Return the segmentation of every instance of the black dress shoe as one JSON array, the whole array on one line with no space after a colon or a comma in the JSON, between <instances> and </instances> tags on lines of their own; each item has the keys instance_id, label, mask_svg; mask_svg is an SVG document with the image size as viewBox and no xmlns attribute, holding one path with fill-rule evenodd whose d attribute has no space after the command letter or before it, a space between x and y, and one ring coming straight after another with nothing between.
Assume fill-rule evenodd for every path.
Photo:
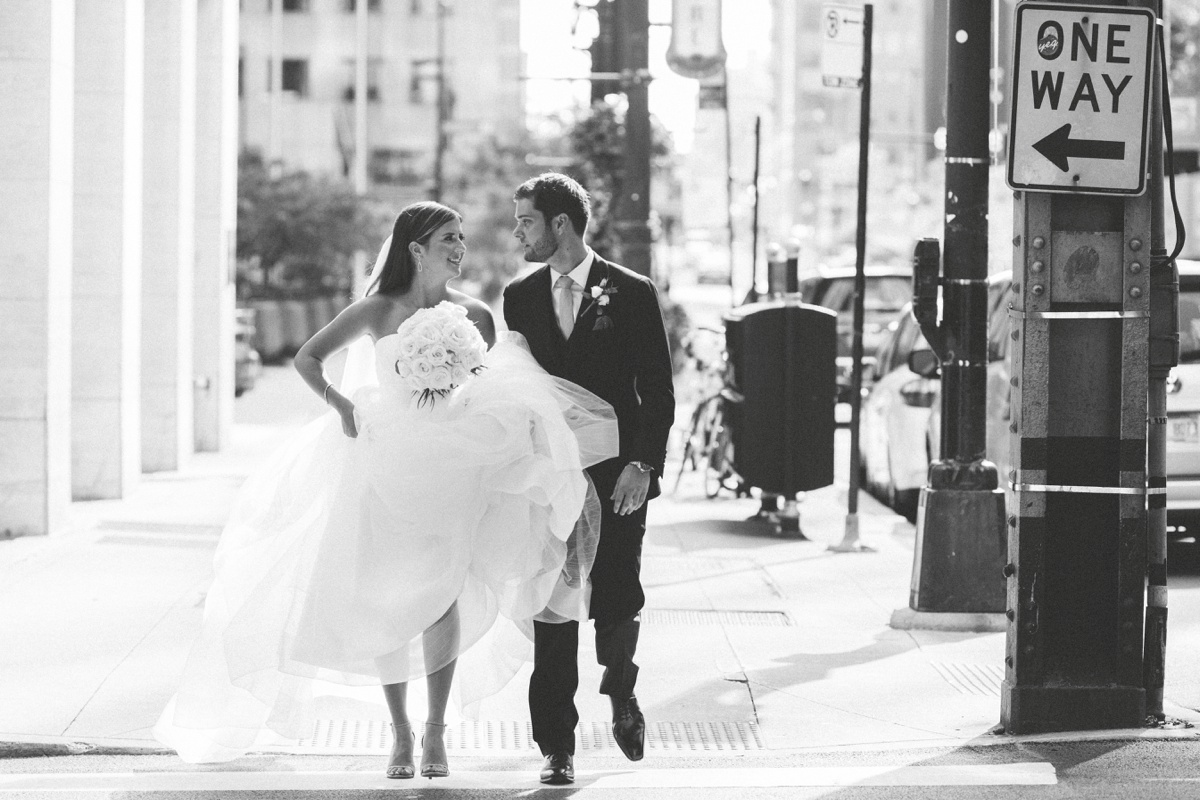
<instances>
[{"instance_id":1,"label":"black dress shoe","mask_svg":"<svg viewBox=\"0 0 1200 800\"><path fill-rule=\"evenodd\" d=\"M614 738L624 755L631 761L638 761L643 758L644 748L645 720L634 695L628 698L623 700L611 698L613 710L613 723L612 730Z\"/></svg>"},{"instance_id":2,"label":"black dress shoe","mask_svg":"<svg viewBox=\"0 0 1200 800\"><path fill-rule=\"evenodd\" d=\"M540 775L540 782L544 784L555 785L573 784L575 776L572 755L565 753L554 753L546 756Z\"/></svg>"}]
</instances>

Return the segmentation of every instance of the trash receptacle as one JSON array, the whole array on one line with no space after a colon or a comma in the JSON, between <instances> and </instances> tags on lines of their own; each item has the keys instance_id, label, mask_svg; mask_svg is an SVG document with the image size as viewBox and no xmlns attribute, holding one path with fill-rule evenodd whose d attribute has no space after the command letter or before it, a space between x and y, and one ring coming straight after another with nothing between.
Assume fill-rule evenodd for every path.
<instances>
[{"instance_id":1,"label":"trash receptacle","mask_svg":"<svg viewBox=\"0 0 1200 800\"><path fill-rule=\"evenodd\" d=\"M738 473L748 485L786 497L832 484L835 421L837 320L835 311L788 298L742 306L725 315L726 345L732 372L732 387L741 397L731 408L734 461Z\"/></svg>"}]
</instances>

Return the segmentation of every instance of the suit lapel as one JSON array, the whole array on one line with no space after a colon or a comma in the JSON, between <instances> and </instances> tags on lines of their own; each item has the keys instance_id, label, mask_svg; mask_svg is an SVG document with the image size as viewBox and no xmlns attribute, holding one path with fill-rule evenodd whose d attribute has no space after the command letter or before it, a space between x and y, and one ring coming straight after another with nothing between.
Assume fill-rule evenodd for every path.
<instances>
[{"instance_id":1,"label":"suit lapel","mask_svg":"<svg viewBox=\"0 0 1200 800\"><path fill-rule=\"evenodd\" d=\"M590 331L591 321L594 317L597 306L596 300L592 296L593 287L599 286L600 282L609 277L608 263L596 256L589 274L588 279L583 291L583 298L571 339L575 339L575 333L581 329L581 323L587 322L586 330Z\"/></svg>"},{"instance_id":2,"label":"suit lapel","mask_svg":"<svg viewBox=\"0 0 1200 800\"><path fill-rule=\"evenodd\" d=\"M598 286L602 280L608 279L611 286L611 279L607 262L596 256L584 290L584 298L569 343L569 358L576 358L584 347L592 338L598 304L591 294L592 288Z\"/></svg>"},{"instance_id":3,"label":"suit lapel","mask_svg":"<svg viewBox=\"0 0 1200 800\"><path fill-rule=\"evenodd\" d=\"M539 349L554 359L556 363L561 361L565 355L566 345L557 321L551 294L551 280L553 272L548 265L530 277L530 290L533 295L529 298L531 318L534 330L538 334L543 346Z\"/></svg>"}]
</instances>

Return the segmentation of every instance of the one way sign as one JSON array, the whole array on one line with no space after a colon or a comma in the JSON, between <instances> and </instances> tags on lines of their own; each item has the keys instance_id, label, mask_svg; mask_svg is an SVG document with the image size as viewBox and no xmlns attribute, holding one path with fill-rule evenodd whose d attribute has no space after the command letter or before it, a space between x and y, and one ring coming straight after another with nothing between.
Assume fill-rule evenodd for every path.
<instances>
[{"instance_id":1,"label":"one way sign","mask_svg":"<svg viewBox=\"0 0 1200 800\"><path fill-rule=\"evenodd\" d=\"M1148 112L1155 17L1150 10L1141 8L1026 2L1017 7L1007 182L1014 189L1054 192L1138 195L1145 190Z\"/></svg>"}]
</instances>

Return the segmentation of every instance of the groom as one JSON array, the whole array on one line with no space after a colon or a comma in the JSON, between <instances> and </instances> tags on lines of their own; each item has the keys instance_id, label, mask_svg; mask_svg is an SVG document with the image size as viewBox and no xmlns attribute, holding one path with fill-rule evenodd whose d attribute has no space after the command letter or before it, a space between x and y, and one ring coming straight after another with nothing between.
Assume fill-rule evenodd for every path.
<instances>
[{"instance_id":1,"label":"groom","mask_svg":"<svg viewBox=\"0 0 1200 800\"><path fill-rule=\"evenodd\" d=\"M524 335L536 360L551 374L581 385L613 405L619 423L619 456L588 469L603 507L600 538L592 573L590 616L595 621L597 661L605 668L599 691L612 701L614 739L630 761L643 758L645 722L634 693L638 668L634 661L644 595L639 576L647 500L658 495L674 408L671 361L656 289L652 281L596 255L583 241L590 214L590 198L580 184L565 175L547 172L522 184L515 192L516 237L524 248L524 260L546 265L509 283L504 292L504 317L509 328ZM557 624L535 622L535 662L529 690L533 735L546 759L539 779L548 785L573 783L574 730L579 720L573 698L578 684L578 622Z\"/></svg>"}]
</instances>

